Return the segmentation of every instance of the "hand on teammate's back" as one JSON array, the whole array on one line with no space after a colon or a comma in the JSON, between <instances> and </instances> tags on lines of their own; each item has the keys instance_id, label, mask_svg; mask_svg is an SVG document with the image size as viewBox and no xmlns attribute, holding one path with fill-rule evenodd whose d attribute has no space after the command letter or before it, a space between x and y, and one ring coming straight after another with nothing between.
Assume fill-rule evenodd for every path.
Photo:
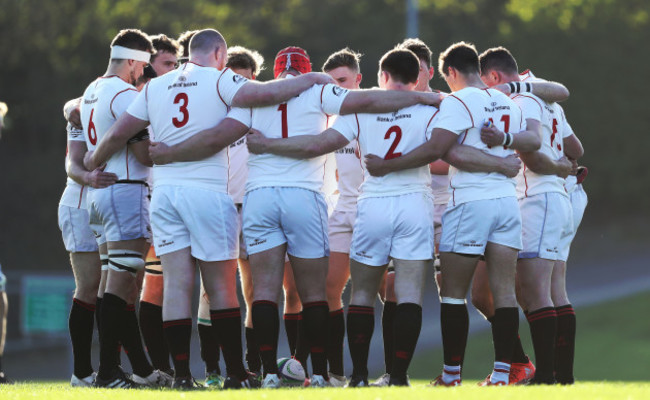
<instances>
[{"instance_id":1,"label":"hand on teammate's back","mask_svg":"<svg viewBox=\"0 0 650 400\"><path fill-rule=\"evenodd\" d=\"M517 176L521 167L522 162L521 161L518 154L512 154L504 158L502 165L503 169L502 173L506 176L510 178Z\"/></svg>"},{"instance_id":2,"label":"hand on teammate's back","mask_svg":"<svg viewBox=\"0 0 650 400\"><path fill-rule=\"evenodd\" d=\"M304 75L311 77L310 78L314 80L314 84L336 84L336 81L329 75L325 73L317 72L310 72Z\"/></svg>"},{"instance_id":3,"label":"hand on teammate's back","mask_svg":"<svg viewBox=\"0 0 650 400\"><path fill-rule=\"evenodd\" d=\"M246 137L246 141L249 152L253 154L262 154L266 152L264 145L266 138L259 130L251 129Z\"/></svg>"},{"instance_id":4,"label":"hand on teammate's back","mask_svg":"<svg viewBox=\"0 0 650 400\"><path fill-rule=\"evenodd\" d=\"M365 166L370 175L375 176L384 176L390 172L386 167L384 159L380 157L373 154L367 154L365 157Z\"/></svg>"},{"instance_id":5,"label":"hand on teammate's back","mask_svg":"<svg viewBox=\"0 0 650 400\"><path fill-rule=\"evenodd\" d=\"M489 146L498 146L503 145L504 139L505 134L498 129L493 125L488 126L483 126L481 130L481 141Z\"/></svg>"},{"instance_id":6,"label":"hand on teammate's back","mask_svg":"<svg viewBox=\"0 0 650 400\"><path fill-rule=\"evenodd\" d=\"M510 87L508 83L505 83L501 84L491 87L491 89L495 89L507 95L509 95L511 94Z\"/></svg>"},{"instance_id":7,"label":"hand on teammate's back","mask_svg":"<svg viewBox=\"0 0 650 400\"><path fill-rule=\"evenodd\" d=\"M173 162L172 156L168 146L164 143L159 142L155 142L151 141L149 148L149 153L150 157L154 163L154 164L159 165L164 165Z\"/></svg>"},{"instance_id":8,"label":"hand on teammate's back","mask_svg":"<svg viewBox=\"0 0 650 400\"><path fill-rule=\"evenodd\" d=\"M443 93L431 92L422 92L418 94L420 94L422 98L421 103L423 104L435 106L439 106L441 102L446 96L447 95Z\"/></svg>"},{"instance_id":9,"label":"hand on teammate's back","mask_svg":"<svg viewBox=\"0 0 650 400\"><path fill-rule=\"evenodd\" d=\"M104 172L105 165L90 172L89 172L87 177L88 185L96 189L105 188L112 185L116 182L118 178L116 174L108 172Z\"/></svg>"}]
</instances>

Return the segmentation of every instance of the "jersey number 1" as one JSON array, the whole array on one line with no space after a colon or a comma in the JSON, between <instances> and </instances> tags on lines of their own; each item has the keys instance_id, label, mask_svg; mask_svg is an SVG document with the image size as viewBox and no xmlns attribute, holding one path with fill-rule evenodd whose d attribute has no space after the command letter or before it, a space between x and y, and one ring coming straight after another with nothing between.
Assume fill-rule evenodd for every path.
<instances>
[{"instance_id":1,"label":"jersey number 1","mask_svg":"<svg viewBox=\"0 0 650 400\"><path fill-rule=\"evenodd\" d=\"M282 138L288 138L288 132L287 111L287 103L283 103L279 105L277 111L281 111L282 133Z\"/></svg>"},{"instance_id":2,"label":"jersey number 1","mask_svg":"<svg viewBox=\"0 0 650 400\"><path fill-rule=\"evenodd\" d=\"M188 95L185 93L178 93L174 99L174 104L178 104L182 102L182 104L179 109L183 116L180 120L176 117L172 118L172 122L175 127L180 128L187 124L189 120L189 113L187 108L188 102Z\"/></svg>"},{"instance_id":3,"label":"jersey number 1","mask_svg":"<svg viewBox=\"0 0 650 400\"><path fill-rule=\"evenodd\" d=\"M389 140L394 132L395 134L395 138L387 153L383 159L388 160L399 157L403 154L400 152L394 152L399 143L402 137L402 129L398 126L391 126L385 135L385 140Z\"/></svg>"}]
</instances>

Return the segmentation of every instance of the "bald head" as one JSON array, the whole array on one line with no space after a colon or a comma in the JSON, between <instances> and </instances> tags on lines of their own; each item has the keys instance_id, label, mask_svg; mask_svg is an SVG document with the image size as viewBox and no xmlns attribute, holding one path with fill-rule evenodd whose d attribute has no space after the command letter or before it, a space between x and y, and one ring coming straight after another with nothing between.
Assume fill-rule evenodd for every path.
<instances>
[{"instance_id":1,"label":"bald head","mask_svg":"<svg viewBox=\"0 0 650 400\"><path fill-rule=\"evenodd\" d=\"M212 53L226 47L226 43L224 38L217 30L211 29L206 29L197 32L192 38L189 45L190 52L190 56L194 53L200 53L207 54Z\"/></svg>"}]
</instances>

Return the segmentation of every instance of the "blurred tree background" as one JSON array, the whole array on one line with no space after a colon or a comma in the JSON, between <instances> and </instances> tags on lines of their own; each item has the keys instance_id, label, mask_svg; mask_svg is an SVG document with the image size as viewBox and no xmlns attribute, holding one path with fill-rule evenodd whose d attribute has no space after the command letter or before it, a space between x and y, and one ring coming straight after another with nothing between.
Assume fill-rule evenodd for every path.
<instances>
[{"instance_id":1,"label":"blurred tree background","mask_svg":"<svg viewBox=\"0 0 650 400\"><path fill-rule=\"evenodd\" d=\"M31 269L64 268L67 264L57 224L57 203L64 187L65 123L60 109L66 100L80 96L87 84L106 70L110 40L122 28L137 27L151 34L164 33L175 38L184 30L211 27L221 31L230 45L238 44L259 50L267 58L267 69L259 79L271 79L274 53L288 45L298 45L307 49L317 70L331 52L347 46L365 54L362 61L363 87L375 86L378 57L405 38L406 0L195 0L191 2L166 0L58 0L0 0L0 99L10 106L0 148L0 260L7 269ZM650 2L642 0L419 0L419 36L434 50L434 58L452 42L462 40L474 43L480 51L503 44L513 52L522 70L530 68L537 76L566 83L573 95L564 105L569 121L587 149L582 163L591 169L585 188L591 198L583 229L608 243L607 232L619 232L615 240L647 240L649 170L645 164L650 138L644 131L650 126L650 111L647 100L648 42L650 38ZM437 75L431 86L447 91L444 81Z\"/></svg>"}]
</instances>

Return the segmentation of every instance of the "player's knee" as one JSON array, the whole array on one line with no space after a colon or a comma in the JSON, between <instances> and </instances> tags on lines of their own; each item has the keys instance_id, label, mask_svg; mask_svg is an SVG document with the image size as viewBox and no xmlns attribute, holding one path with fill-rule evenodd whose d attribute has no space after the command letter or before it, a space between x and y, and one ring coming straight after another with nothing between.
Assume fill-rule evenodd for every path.
<instances>
[{"instance_id":1,"label":"player's knee","mask_svg":"<svg viewBox=\"0 0 650 400\"><path fill-rule=\"evenodd\" d=\"M108 259L110 268L116 271L122 271L129 272L134 275L145 267L145 260L142 259L142 254L138 252L130 250L109 250Z\"/></svg>"}]
</instances>

